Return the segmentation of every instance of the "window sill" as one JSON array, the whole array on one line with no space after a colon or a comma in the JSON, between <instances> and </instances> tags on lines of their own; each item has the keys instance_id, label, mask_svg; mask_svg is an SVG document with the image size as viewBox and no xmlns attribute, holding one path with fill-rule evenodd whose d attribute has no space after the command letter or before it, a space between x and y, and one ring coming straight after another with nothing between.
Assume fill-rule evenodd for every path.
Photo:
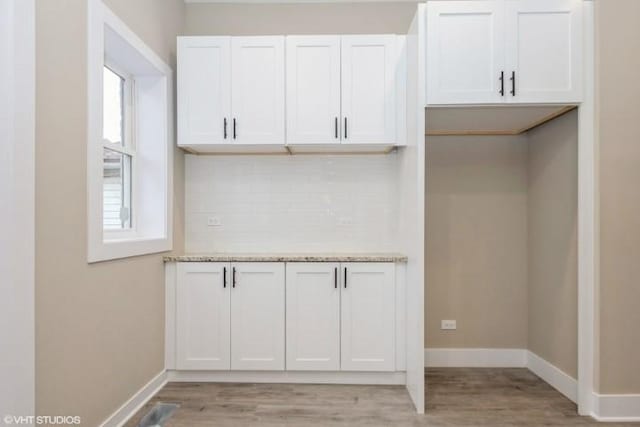
<instances>
[{"instance_id":1,"label":"window sill","mask_svg":"<svg viewBox=\"0 0 640 427\"><path fill-rule=\"evenodd\" d=\"M112 239L106 240L95 247L90 249L88 255L88 262L91 263L127 258L165 252L172 250L172 239L168 238L151 238L129 237L130 238Z\"/></svg>"}]
</instances>

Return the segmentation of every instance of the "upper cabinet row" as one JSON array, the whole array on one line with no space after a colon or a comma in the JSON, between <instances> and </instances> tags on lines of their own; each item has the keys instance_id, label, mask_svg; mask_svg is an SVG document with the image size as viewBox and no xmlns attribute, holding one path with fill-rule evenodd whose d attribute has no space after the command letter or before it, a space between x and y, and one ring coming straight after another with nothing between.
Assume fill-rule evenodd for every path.
<instances>
[{"instance_id":1,"label":"upper cabinet row","mask_svg":"<svg viewBox=\"0 0 640 427\"><path fill-rule=\"evenodd\" d=\"M427 105L463 104L536 103L578 103L582 98L582 0L496 0L492 1L431 1L427 3Z\"/></svg>"},{"instance_id":2,"label":"upper cabinet row","mask_svg":"<svg viewBox=\"0 0 640 427\"><path fill-rule=\"evenodd\" d=\"M197 150L204 147L212 151L215 147L271 145L344 144L394 145L398 143L396 135L396 86L402 77L397 75L399 56L396 35L374 35L370 36L286 36L232 37L178 37L178 145Z\"/></svg>"}]
</instances>

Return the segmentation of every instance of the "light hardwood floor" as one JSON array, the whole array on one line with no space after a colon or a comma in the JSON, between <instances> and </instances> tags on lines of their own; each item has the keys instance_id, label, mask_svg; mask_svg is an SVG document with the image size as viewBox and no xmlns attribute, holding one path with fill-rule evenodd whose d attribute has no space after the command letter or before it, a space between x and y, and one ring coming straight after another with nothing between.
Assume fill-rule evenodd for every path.
<instances>
[{"instance_id":1,"label":"light hardwood floor","mask_svg":"<svg viewBox=\"0 0 640 427\"><path fill-rule=\"evenodd\" d=\"M426 373L427 390L426 415L421 416L414 413L408 394L403 386L296 385L282 384L237 384L169 383L137 414L127 423L126 427L135 427L142 416L157 402L173 402L181 405L167 424L168 427L235 426L435 426L590 426L598 424L590 418L577 416L574 404L526 369L428 369ZM633 424L606 424L606 427L628 425Z\"/></svg>"}]
</instances>

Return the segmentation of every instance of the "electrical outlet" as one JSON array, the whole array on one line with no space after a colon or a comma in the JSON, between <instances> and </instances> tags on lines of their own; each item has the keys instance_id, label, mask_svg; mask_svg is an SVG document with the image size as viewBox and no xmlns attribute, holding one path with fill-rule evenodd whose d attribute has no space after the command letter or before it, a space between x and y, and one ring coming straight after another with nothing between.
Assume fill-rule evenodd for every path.
<instances>
[{"instance_id":1,"label":"electrical outlet","mask_svg":"<svg viewBox=\"0 0 640 427\"><path fill-rule=\"evenodd\" d=\"M212 216L207 218L207 225L211 227L219 226L223 225L222 224L220 217L216 216Z\"/></svg>"},{"instance_id":2,"label":"electrical outlet","mask_svg":"<svg viewBox=\"0 0 640 427\"><path fill-rule=\"evenodd\" d=\"M441 329L444 330L456 330L457 328L456 320L442 320L441 323Z\"/></svg>"},{"instance_id":3,"label":"electrical outlet","mask_svg":"<svg viewBox=\"0 0 640 427\"><path fill-rule=\"evenodd\" d=\"M353 218L349 217L340 217L338 221L338 224L341 226L349 226L353 225Z\"/></svg>"}]
</instances>

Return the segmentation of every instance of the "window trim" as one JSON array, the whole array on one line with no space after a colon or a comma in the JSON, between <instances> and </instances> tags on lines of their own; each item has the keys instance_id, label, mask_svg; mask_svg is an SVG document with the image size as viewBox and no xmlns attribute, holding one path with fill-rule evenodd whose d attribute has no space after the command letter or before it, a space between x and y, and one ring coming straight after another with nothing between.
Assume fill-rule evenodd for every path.
<instances>
[{"instance_id":1,"label":"window trim","mask_svg":"<svg viewBox=\"0 0 640 427\"><path fill-rule=\"evenodd\" d=\"M87 164L87 258L89 263L169 251L173 248L173 74L171 68L163 61L121 20L99 0L88 0L88 19L87 70L88 84L87 97L88 107ZM124 230L103 230L103 131L102 127L103 69L105 65L121 76L122 68L133 70L128 74L136 83L132 89L132 101L136 106L145 105L145 113L135 108L131 132L135 133L134 150L138 159L143 153L145 158L132 165L132 228ZM150 218L149 193L140 194L137 186L148 185L152 177L157 188L153 194L154 217ZM153 130L140 121L140 114L149 114L155 118ZM127 46L125 49L115 49L115 45ZM117 67L124 62L132 67ZM112 51L104 45L111 42ZM164 185L156 185L159 179ZM166 125L156 126L163 121ZM149 161L149 154L154 157ZM147 135L138 139L143 134Z\"/></svg>"}]
</instances>

